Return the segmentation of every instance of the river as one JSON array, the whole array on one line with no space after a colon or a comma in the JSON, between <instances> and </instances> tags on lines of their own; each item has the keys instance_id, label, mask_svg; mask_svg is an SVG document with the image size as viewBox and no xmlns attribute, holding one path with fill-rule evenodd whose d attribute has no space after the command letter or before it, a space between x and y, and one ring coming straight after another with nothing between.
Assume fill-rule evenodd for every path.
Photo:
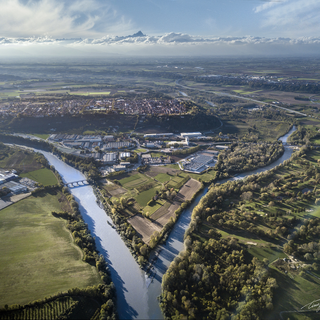
<instances>
[{"instance_id":1,"label":"river","mask_svg":"<svg viewBox=\"0 0 320 320\"><path fill-rule=\"evenodd\" d=\"M169 265L174 258L183 248L183 239L184 233L190 222L192 211L194 207L207 192L206 187L189 208L184 211L177 222L165 244L159 247L160 251L159 257L154 264L154 272L155 276L152 282L139 267L126 246L118 234L106 221L112 222L103 209L98 206L91 186L80 186L69 189L79 204L80 211L84 220L88 225L89 230L96 240L96 245L98 250L105 258L108 263L111 272L112 280L115 284L117 296L117 308L120 319L162 319L163 317L157 299L161 292L161 280ZM82 173L66 164L53 154L44 151L36 150L42 153L60 174L64 182L71 182L85 179ZM292 153L292 149L285 147L285 152L279 159L269 166L238 175L230 179L241 179L249 175L265 171L270 169L278 165L290 157ZM289 135L296 130L294 126L286 135L279 139L285 144Z\"/></svg>"}]
</instances>

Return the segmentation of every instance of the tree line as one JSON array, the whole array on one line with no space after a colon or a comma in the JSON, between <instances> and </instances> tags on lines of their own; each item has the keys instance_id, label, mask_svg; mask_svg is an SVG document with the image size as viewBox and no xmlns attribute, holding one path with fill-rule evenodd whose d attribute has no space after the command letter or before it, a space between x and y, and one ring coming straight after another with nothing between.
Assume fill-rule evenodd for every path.
<instances>
[{"instance_id":1,"label":"tree line","mask_svg":"<svg viewBox=\"0 0 320 320\"><path fill-rule=\"evenodd\" d=\"M299 212L304 211L317 200L320 193L317 189L320 178L320 169L314 160L307 160L306 156L311 149L304 147L293 155L290 160L266 172L250 176L243 180L230 181L221 185L219 183L211 185L207 193L193 210L191 223L185 234L185 250L173 261L163 279L162 285L161 306L166 318L175 319L186 318L229 319L232 314L235 319L260 319L264 313L272 310L274 289L278 288L276 282L267 272L269 261L248 257L245 246L232 236L227 238L222 237L220 230L224 230L232 234L234 229L247 232L249 238L266 237L272 242L285 241L284 251L299 259L315 265L320 257L318 240L320 235L320 218L312 217L307 220L296 216ZM304 193L300 191L308 187L312 189ZM295 170L297 163L300 168Z\"/></svg>"}]
</instances>

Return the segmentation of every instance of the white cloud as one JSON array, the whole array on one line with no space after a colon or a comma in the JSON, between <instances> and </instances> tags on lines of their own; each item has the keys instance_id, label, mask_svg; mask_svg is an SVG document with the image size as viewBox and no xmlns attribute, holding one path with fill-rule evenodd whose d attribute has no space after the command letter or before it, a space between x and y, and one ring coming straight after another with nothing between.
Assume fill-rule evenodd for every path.
<instances>
[{"instance_id":1,"label":"white cloud","mask_svg":"<svg viewBox=\"0 0 320 320\"><path fill-rule=\"evenodd\" d=\"M90 1L80 0L65 2L60 2L57 0L49 0L29 1L22 3L18 0L0 0L0 32L4 35L14 37L43 36L45 35L70 37L82 35L87 36L95 36L100 32L112 32L116 30L120 31L126 31L131 29L131 22L124 19L108 6L99 4L96 0Z\"/></svg>"},{"instance_id":2,"label":"white cloud","mask_svg":"<svg viewBox=\"0 0 320 320\"><path fill-rule=\"evenodd\" d=\"M319 0L297 0L287 1L276 3L268 3L258 6L254 10L254 12L262 16L262 26L266 28L271 28L273 32L284 35L291 36L303 36L307 35L312 36L317 36L320 32L320 4Z\"/></svg>"},{"instance_id":3,"label":"white cloud","mask_svg":"<svg viewBox=\"0 0 320 320\"><path fill-rule=\"evenodd\" d=\"M267 2L254 8L254 12L257 13L261 12L276 6L280 4L281 3L285 2L288 0L285 0L281 1L273 1Z\"/></svg>"}]
</instances>

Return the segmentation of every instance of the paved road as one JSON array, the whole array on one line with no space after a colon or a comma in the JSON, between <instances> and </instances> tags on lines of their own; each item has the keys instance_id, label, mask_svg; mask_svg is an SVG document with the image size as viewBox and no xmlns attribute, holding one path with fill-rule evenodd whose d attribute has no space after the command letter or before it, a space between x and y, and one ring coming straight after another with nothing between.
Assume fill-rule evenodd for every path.
<instances>
[{"instance_id":1,"label":"paved road","mask_svg":"<svg viewBox=\"0 0 320 320\"><path fill-rule=\"evenodd\" d=\"M205 92L209 93L213 93L217 95L233 97L245 100L250 101L261 104L266 104L266 103L261 101L250 98L240 96L227 93L214 91L210 91L202 89L186 86L179 84L179 81L181 80L176 80L176 85L177 85L184 88L189 89ZM305 114L300 112L287 108L279 106L275 104L273 104L267 103L270 105L274 107L288 111L288 112L298 114L302 116L308 116Z\"/></svg>"}]
</instances>

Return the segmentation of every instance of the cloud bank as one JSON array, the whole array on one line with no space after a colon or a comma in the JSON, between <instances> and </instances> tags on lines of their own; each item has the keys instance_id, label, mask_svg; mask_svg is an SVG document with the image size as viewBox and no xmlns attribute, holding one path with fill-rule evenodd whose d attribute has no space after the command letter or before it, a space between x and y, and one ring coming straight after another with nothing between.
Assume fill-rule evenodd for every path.
<instances>
[{"instance_id":1,"label":"cloud bank","mask_svg":"<svg viewBox=\"0 0 320 320\"><path fill-rule=\"evenodd\" d=\"M283 45L305 45L320 44L320 37L311 37L285 38L281 37L277 38L255 37L251 36L239 37L199 37L181 33L176 33L172 32L159 36L148 36L139 31L138 33L128 36L106 36L99 38L92 39L88 38L64 38L60 39L46 36L42 37L21 37L17 38L9 37L0 37L0 45L31 45L35 44L48 45L63 45L72 47L79 46L118 46L131 44L132 45L174 45L176 46L189 44L190 45L205 44L226 45L246 45L251 44L255 45L264 44L270 45L274 44Z\"/></svg>"}]
</instances>

